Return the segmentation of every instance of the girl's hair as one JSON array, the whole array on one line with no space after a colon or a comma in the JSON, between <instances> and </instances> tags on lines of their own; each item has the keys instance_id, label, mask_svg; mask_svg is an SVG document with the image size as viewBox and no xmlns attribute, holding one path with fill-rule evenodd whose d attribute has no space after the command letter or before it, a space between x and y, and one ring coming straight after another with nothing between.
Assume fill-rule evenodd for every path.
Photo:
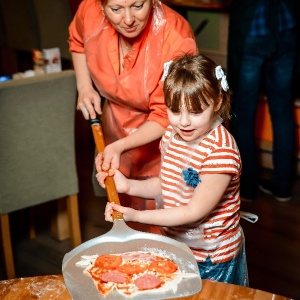
<instances>
[{"instance_id":1,"label":"girl's hair","mask_svg":"<svg viewBox=\"0 0 300 300\"><path fill-rule=\"evenodd\" d=\"M201 113L205 107L212 103L217 108L221 98L222 102L220 108L217 113L222 117L225 123L230 119L230 90L224 91L221 85L221 81L216 78L215 70L217 66L211 59L203 55L185 54L174 61L171 65L167 76L164 83L164 93L166 106L173 112L180 112L182 105L182 99L184 99L187 110L192 113Z\"/></svg>"}]
</instances>

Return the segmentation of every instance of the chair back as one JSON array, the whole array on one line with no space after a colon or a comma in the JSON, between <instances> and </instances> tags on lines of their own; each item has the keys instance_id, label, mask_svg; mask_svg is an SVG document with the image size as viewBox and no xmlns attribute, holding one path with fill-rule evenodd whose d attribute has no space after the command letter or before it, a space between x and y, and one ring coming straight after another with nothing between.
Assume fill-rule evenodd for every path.
<instances>
[{"instance_id":1,"label":"chair back","mask_svg":"<svg viewBox=\"0 0 300 300\"><path fill-rule=\"evenodd\" d=\"M39 76L0 83L0 170L0 214L4 214L66 196L78 193L78 180L76 167L75 146L75 109L77 92L76 87L75 72L71 70Z\"/></svg>"}]
</instances>

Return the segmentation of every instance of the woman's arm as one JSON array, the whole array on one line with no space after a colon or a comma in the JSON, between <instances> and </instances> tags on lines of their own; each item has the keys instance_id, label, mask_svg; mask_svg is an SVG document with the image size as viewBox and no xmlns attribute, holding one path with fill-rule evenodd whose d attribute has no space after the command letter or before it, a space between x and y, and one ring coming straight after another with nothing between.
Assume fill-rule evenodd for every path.
<instances>
[{"instance_id":1,"label":"woman's arm","mask_svg":"<svg viewBox=\"0 0 300 300\"><path fill-rule=\"evenodd\" d=\"M96 112L101 115L101 100L99 95L97 91L93 88L93 84L90 75L86 62L86 57L84 53L78 53L72 52L72 57L74 68L76 75L77 86L78 94L78 98L77 109L81 110L85 119L88 120L90 116L92 119L96 118Z\"/></svg>"},{"instance_id":2,"label":"woman's arm","mask_svg":"<svg viewBox=\"0 0 300 300\"><path fill-rule=\"evenodd\" d=\"M112 221L111 214L113 209L122 212L125 221L130 221L161 226L177 226L191 224L195 223L201 220L213 210L219 202L231 180L231 175L225 174L212 174L201 176L201 181L195 190L191 201L185 206L176 207L172 208L155 210L150 210L138 211L131 208L118 206L114 204L108 204L105 217L107 221ZM135 192L137 187L132 187L132 193ZM140 180L140 184L144 183Z\"/></svg>"}]
</instances>

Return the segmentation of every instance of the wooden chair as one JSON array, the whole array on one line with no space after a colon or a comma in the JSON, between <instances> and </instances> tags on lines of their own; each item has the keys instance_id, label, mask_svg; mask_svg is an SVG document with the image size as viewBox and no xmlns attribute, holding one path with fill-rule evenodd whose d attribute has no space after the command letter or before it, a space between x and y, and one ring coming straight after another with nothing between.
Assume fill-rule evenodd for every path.
<instances>
[{"instance_id":1,"label":"wooden chair","mask_svg":"<svg viewBox=\"0 0 300 300\"><path fill-rule=\"evenodd\" d=\"M75 154L75 106L77 93L76 88L75 74L73 70L69 70L58 73L53 73L30 78L9 81L0 84L0 185L0 210L1 234L7 278L15 278L15 273L10 233L9 213L18 210L33 207L52 200L59 199L59 206L63 207L65 200L68 213L68 222L72 243L74 247L78 246L81 242L77 195L79 191ZM58 225L57 230L66 230Z\"/></svg>"}]
</instances>

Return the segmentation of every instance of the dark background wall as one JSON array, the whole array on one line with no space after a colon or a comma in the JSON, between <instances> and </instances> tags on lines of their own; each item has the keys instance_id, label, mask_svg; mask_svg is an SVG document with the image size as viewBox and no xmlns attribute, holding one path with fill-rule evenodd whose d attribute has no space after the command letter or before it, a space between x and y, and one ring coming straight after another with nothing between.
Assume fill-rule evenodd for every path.
<instances>
[{"instance_id":1,"label":"dark background wall","mask_svg":"<svg viewBox=\"0 0 300 300\"><path fill-rule=\"evenodd\" d=\"M71 57L68 48L68 27L76 11L81 0L8 0L0 0L0 75L6 75L10 76L14 73L19 72L23 72L32 68L32 49L39 49L39 50L56 47L60 47L63 69L71 68Z\"/></svg>"}]
</instances>

